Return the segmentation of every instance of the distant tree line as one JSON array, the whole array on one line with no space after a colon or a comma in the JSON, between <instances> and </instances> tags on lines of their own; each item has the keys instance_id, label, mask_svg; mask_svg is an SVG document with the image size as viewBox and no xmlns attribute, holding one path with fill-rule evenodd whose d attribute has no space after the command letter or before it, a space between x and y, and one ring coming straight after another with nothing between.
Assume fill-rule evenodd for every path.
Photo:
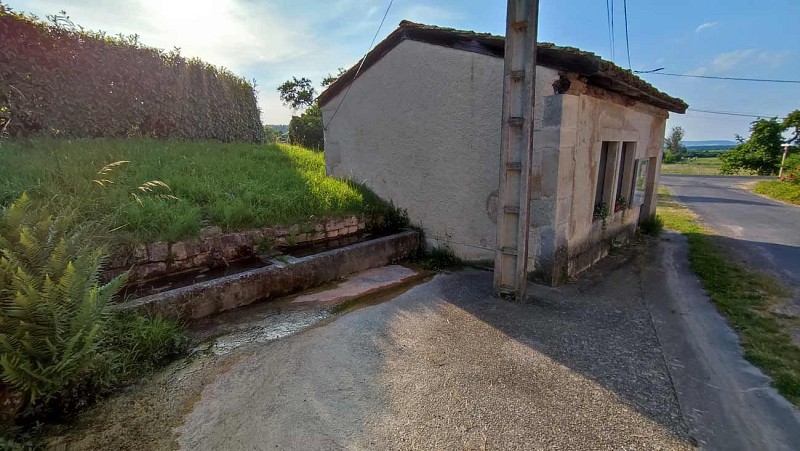
<instances>
[{"instance_id":1,"label":"distant tree line","mask_svg":"<svg viewBox=\"0 0 800 451\"><path fill-rule=\"evenodd\" d=\"M677 163L689 158L718 156L722 162L720 172L724 174L734 174L745 171L761 175L777 175L780 169L785 145L787 144L795 148L800 146L800 110L795 110L781 121L777 118L759 119L751 123L750 135L747 139L736 134L737 145L732 149L720 152L712 152L706 151L698 152L689 150L681 144L685 133L683 127L674 127L665 139L662 162L667 163ZM788 139L784 139L783 135L787 132L791 134Z\"/></svg>"}]
</instances>

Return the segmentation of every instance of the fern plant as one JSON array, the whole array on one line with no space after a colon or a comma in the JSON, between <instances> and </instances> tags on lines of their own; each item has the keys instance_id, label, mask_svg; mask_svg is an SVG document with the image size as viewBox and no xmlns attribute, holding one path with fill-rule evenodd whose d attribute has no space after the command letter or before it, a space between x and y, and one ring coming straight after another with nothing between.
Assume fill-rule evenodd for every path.
<instances>
[{"instance_id":1,"label":"fern plant","mask_svg":"<svg viewBox=\"0 0 800 451\"><path fill-rule=\"evenodd\" d=\"M104 326L112 319L108 303L124 282L125 274L101 285L98 277L103 259L102 250L89 243L89 226L74 226L66 213L55 217L37 208L25 194L14 203L0 212L0 377L3 383L23 396L26 403L31 404L48 400L84 377L96 373L104 358L101 348Z\"/></svg>"}]
</instances>

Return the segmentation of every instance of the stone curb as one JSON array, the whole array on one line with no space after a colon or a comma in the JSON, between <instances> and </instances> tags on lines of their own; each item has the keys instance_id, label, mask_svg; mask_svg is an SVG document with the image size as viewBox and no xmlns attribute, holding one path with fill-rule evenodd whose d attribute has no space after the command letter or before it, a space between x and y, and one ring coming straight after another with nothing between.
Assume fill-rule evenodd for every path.
<instances>
[{"instance_id":1,"label":"stone curb","mask_svg":"<svg viewBox=\"0 0 800 451\"><path fill-rule=\"evenodd\" d=\"M317 286L353 273L381 266L407 258L419 248L420 238L417 231L407 230L399 233L300 258L288 263L274 261L271 265L223 277L117 304L114 308L119 311L131 310L175 320L193 320L263 300L273 299Z\"/></svg>"}]
</instances>

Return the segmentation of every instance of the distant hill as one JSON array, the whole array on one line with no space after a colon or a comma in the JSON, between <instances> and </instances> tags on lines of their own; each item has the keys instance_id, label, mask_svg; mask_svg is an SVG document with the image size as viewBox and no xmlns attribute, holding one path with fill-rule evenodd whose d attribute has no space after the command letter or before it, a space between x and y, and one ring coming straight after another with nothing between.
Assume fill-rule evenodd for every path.
<instances>
[{"instance_id":1,"label":"distant hill","mask_svg":"<svg viewBox=\"0 0 800 451\"><path fill-rule=\"evenodd\" d=\"M274 130L275 130L281 133L281 134L285 134L288 133L289 129L289 125L273 124L268 124L264 126Z\"/></svg>"},{"instance_id":2,"label":"distant hill","mask_svg":"<svg viewBox=\"0 0 800 451\"><path fill-rule=\"evenodd\" d=\"M683 141L680 143L689 149L700 147L719 147L730 148L734 147L738 144L736 141L728 140L706 140L704 141Z\"/></svg>"}]
</instances>

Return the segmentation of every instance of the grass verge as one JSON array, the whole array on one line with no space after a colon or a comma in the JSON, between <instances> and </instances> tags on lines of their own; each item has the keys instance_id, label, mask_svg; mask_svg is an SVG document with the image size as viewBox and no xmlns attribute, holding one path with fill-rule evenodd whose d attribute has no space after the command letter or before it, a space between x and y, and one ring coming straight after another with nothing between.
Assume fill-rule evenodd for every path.
<instances>
[{"instance_id":1,"label":"grass verge","mask_svg":"<svg viewBox=\"0 0 800 451\"><path fill-rule=\"evenodd\" d=\"M669 164L662 164L662 174L702 175L719 175L722 161L715 157L711 157L709 158L698 158L688 159L684 162Z\"/></svg>"},{"instance_id":2,"label":"grass verge","mask_svg":"<svg viewBox=\"0 0 800 451\"><path fill-rule=\"evenodd\" d=\"M706 157L704 158L690 158L678 163L666 164L662 164L661 174L688 175L722 175L720 171L723 162L717 157ZM752 175L747 172L741 170L737 175Z\"/></svg>"},{"instance_id":3,"label":"grass verge","mask_svg":"<svg viewBox=\"0 0 800 451\"><path fill-rule=\"evenodd\" d=\"M788 321L775 315L768 309L782 294L778 284L770 278L749 270L734 262L714 240L712 232L701 224L692 211L674 201L665 188L661 187L659 191L659 215L663 220L665 227L686 235L688 239L690 266L699 277L703 286L719 310L739 335L746 359L761 369L773 379L772 384L780 393L796 406L800 406L800 348L794 344L782 321Z\"/></svg>"},{"instance_id":4,"label":"grass verge","mask_svg":"<svg viewBox=\"0 0 800 451\"><path fill-rule=\"evenodd\" d=\"M387 207L375 194L359 185L325 176L324 154L293 146L241 143L195 142L133 138L129 139L41 139L4 142L0 149L0 205L8 205L25 192L38 201L54 204L62 210L66 205L77 211L87 220L110 217L115 240L124 242L173 241L196 237L203 226L216 225L225 230L241 230L282 224L301 223L312 219L378 212ZM155 185L148 186L155 192L144 193L138 188L153 180L165 182L169 188ZM102 167L120 161L127 162L100 174ZM141 195L138 201L131 194Z\"/></svg>"},{"instance_id":5,"label":"grass verge","mask_svg":"<svg viewBox=\"0 0 800 451\"><path fill-rule=\"evenodd\" d=\"M754 192L774 199L798 205L800 205L800 184L791 183L779 181L760 181L753 187Z\"/></svg>"}]
</instances>

